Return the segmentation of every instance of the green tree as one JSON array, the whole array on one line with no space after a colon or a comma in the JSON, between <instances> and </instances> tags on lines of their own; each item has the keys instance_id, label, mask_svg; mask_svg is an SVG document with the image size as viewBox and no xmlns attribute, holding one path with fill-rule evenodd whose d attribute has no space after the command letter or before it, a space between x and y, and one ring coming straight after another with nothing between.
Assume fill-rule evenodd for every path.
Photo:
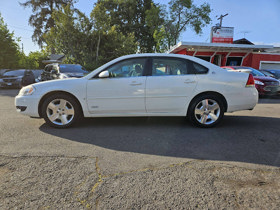
<instances>
[{"instance_id":1,"label":"green tree","mask_svg":"<svg viewBox=\"0 0 280 210\"><path fill-rule=\"evenodd\" d=\"M111 59L116 58L123 55L134 53L136 52L136 44L135 40L134 33L127 31L124 33L120 30L120 26L112 23L112 18L108 11L108 7L113 8L116 4L112 1L107 1L105 2L100 2L96 4L91 14L91 17L93 21L94 30L94 34L96 34L97 40L95 52L96 52L96 62L104 63L106 60L108 61ZM104 56L106 53L109 57L106 59Z\"/></svg>"},{"instance_id":2,"label":"green tree","mask_svg":"<svg viewBox=\"0 0 280 210\"><path fill-rule=\"evenodd\" d=\"M34 42L35 40L41 48L45 42L43 35L44 34L50 30L51 28L55 27L55 22L52 17L53 12L68 4L73 5L74 1L75 0L27 0L26 2L22 3L20 3L20 5L26 8L27 7L31 7L34 14L31 15L29 19L29 24L34 27L34 32L32 37Z\"/></svg>"},{"instance_id":3,"label":"green tree","mask_svg":"<svg viewBox=\"0 0 280 210\"><path fill-rule=\"evenodd\" d=\"M117 27L116 26L112 26L108 32L102 32L101 37L100 43L100 47L99 58L97 62L99 64L103 64L121 56L135 53L137 46L134 40L134 35L132 34L128 34L125 36L121 33L117 31Z\"/></svg>"},{"instance_id":4,"label":"green tree","mask_svg":"<svg viewBox=\"0 0 280 210\"><path fill-rule=\"evenodd\" d=\"M99 25L96 24L85 15L78 10L74 10L68 5L53 13L53 20L55 21L56 27L52 29L43 36L47 44L46 49L49 53L53 47L58 53L64 54L66 58L65 63L78 63L85 66L88 69L92 69L105 63L112 59L126 54L130 54L136 51L136 47L134 43L134 39L133 35L129 34L125 36L121 33L117 31L115 26L110 26L106 27L100 23Z\"/></svg>"},{"instance_id":5,"label":"green tree","mask_svg":"<svg viewBox=\"0 0 280 210\"><path fill-rule=\"evenodd\" d=\"M43 69L45 66L45 64L41 62L44 60L47 60L48 58L47 54L43 51L34 51L36 52L31 52L27 55L29 56L24 56L24 62L23 64L24 68L29 69Z\"/></svg>"},{"instance_id":6,"label":"green tree","mask_svg":"<svg viewBox=\"0 0 280 210\"><path fill-rule=\"evenodd\" d=\"M155 27L161 24L163 20L158 17L154 17L160 12L157 9L158 5L151 0L98 0L98 2L96 3L91 15L98 26L99 22L107 26L116 26L116 30L120 32L125 36L133 33L138 46L138 51L143 52L153 52L156 42L153 35ZM157 24L155 26L151 24L151 17L160 22L152 21Z\"/></svg>"},{"instance_id":7,"label":"green tree","mask_svg":"<svg viewBox=\"0 0 280 210\"><path fill-rule=\"evenodd\" d=\"M169 15L166 18L164 26L165 28L165 32L168 49L172 46L176 44L181 33L187 29L188 27L194 30L198 34L202 33L202 28L211 22L211 20L209 16L211 11L210 5L207 2L199 6L195 5L192 0L171 0L169 3L169 13L165 12Z\"/></svg>"},{"instance_id":8,"label":"green tree","mask_svg":"<svg viewBox=\"0 0 280 210\"><path fill-rule=\"evenodd\" d=\"M45 34L44 34L43 38L45 39L47 44L46 49L50 53L54 48L57 53L61 53L65 55L69 62L71 61L80 63L82 59L81 57L84 50L80 47L84 42L84 35L78 29L77 24L81 24L78 20L77 13L72 9L70 5L68 5L52 13L52 17L56 26L56 27L51 28L51 30Z\"/></svg>"},{"instance_id":9,"label":"green tree","mask_svg":"<svg viewBox=\"0 0 280 210\"><path fill-rule=\"evenodd\" d=\"M9 31L0 13L0 69L6 68L11 69L9 68L14 68L18 67L20 58L20 54L19 47L17 43L18 39L14 37L14 33Z\"/></svg>"},{"instance_id":10,"label":"green tree","mask_svg":"<svg viewBox=\"0 0 280 210\"><path fill-rule=\"evenodd\" d=\"M164 25L165 17L165 6L161 5L156 5L152 3L151 6L151 8L145 12L146 14L146 24L148 27L150 31L150 35L151 33L153 37L153 51L158 52L164 52L166 48L164 38L165 40L165 29L163 23Z\"/></svg>"}]
</instances>

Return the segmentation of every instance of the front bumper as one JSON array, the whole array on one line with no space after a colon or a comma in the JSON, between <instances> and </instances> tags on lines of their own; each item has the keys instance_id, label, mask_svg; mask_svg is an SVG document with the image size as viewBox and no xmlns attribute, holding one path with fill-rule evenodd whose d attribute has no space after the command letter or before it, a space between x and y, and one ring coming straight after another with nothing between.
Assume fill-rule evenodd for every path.
<instances>
[{"instance_id":1,"label":"front bumper","mask_svg":"<svg viewBox=\"0 0 280 210\"><path fill-rule=\"evenodd\" d=\"M14 82L0 82L0 87L19 87L20 86L20 82L16 81Z\"/></svg>"},{"instance_id":2,"label":"front bumper","mask_svg":"<svg viewBox=\"0 0 280 210\"><path fill-rule=\"evenodd\" d=\"M18 112L24 115L27 115L31 117L40 117L38 111L38 107L40 98L32 95L28 96L16 96L15 99L15 104L17 111Z\"/></svg>"},{"instance_id":3,"label":"front bumper","mask_svg":"<svg viewBox=\"0 0 280 210\"><path fill-rule=\"evenodd\" d=\"M280 86L268 86L256 85L256 87L258 91L259 95L279 95L280 93Z\"/></svg>"}]
</instances>

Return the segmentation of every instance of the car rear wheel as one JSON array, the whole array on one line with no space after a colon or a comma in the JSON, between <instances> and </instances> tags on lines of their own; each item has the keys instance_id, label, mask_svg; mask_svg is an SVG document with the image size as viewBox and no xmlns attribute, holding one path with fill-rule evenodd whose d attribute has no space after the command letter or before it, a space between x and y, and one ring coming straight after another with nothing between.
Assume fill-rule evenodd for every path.
<instances>
[{"instance_id":1,"label":"car rear wheel","mask_svg":"<svg viewBox=\"0 0 280 210\"><path fill-rule=\"evenodd\" d=\"M77 102L73 97L67 95L61 94L54 94L49 97L43 102L42 109L42 115L47 124L53 127L58 128L66 128L72 125L78 121L81 117L82 115L79 104Z\"/></svg>"},{"instance_id":2,"label":"car rear wheel","mask_svg":"<svg viewBox=\"0 0 280 210\"><path fill-rule=\"evenodd\" d=\"M213 127L219 123L222 119L224 115L224 107L222 101L219 96L211 95L203 95L194 99L191 103L187 115L192 124L197 125L195 126L206 128Z\"/></svg>"}]
</instances>

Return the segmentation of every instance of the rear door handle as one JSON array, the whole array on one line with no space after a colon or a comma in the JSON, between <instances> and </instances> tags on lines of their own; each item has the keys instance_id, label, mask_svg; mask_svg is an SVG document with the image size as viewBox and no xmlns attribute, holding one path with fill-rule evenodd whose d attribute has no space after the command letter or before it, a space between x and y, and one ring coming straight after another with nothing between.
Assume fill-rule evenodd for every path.
<instances>
[{"instance_id":1,"label":"rear door handle","mask_svg":"<svg viewBox=\"0 0 280 210\"><path fill-rule=\"evenodd\" d=\"M142 83L131 83L130 86L137 86L142 85Z\"/></svg>"},{"instance_id":2,"label":"rear door handle","mask_svg":"<svg viewBox=\"0 0 280 210\"><path fill-rule=\"evenodd\" d=\"M191 83L195 83L196 81L188 79L183 82L187 84Z\"/></svg>"}]
</instances>

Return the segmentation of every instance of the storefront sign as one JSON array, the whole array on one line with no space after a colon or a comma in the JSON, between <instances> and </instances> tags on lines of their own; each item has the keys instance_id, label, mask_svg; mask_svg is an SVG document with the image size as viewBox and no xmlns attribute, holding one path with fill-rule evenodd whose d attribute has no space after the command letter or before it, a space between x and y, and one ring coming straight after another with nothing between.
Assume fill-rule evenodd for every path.
<instances>
[{"instance_id":1,"label":"storefront sign","mask_svg":"<svg viewBox=\"0 0 280 210\"><path fill-rule=\"evenodd\" d=\"M234 28L232 27L225 27L213 26L211 29L211 43L233 43Z\"/></svg>"}]
</instances>

